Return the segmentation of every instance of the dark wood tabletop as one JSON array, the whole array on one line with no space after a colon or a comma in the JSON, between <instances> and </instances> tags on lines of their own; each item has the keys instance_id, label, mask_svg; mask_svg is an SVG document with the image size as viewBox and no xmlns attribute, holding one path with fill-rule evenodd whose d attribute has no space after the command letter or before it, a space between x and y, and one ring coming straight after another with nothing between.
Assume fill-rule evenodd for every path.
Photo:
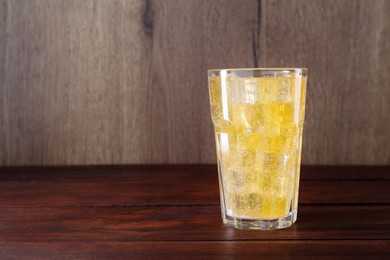
<instances>
[{"instance_id":1,"label":"dark wood tabletop","mask_svg":"<svg viewBox=\"0 0 390 260\"><path fill-rule=\"evenodd\" d=\"M390 166L363 167L353 166L302 166L298 216L297 222L291 228L272 231L239 230L226 227L221 221L216 167L208 165L147 165L139 166L33 167L0 168L0 259L170 259L174 258L193 259L266 259L275 258L298 259L315 259L319 257L361 259L390 259Z\"/></svg>"}]
</instances>

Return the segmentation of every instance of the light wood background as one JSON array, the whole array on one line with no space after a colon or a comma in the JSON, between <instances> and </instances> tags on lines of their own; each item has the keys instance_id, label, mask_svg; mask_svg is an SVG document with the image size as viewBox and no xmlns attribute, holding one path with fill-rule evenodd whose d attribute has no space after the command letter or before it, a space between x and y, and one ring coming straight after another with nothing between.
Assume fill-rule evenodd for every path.
<instances>
[{"instance_id":1,"label":"light wood background","mask_svg":"<svg viewBox=\"0 0 390 260\"><path fill-rule=\"evenodd\" d=\"M215 163L215 147L209 109L206 70L211 68L232 67L309 67L309 77L303 151L303 164L390 164L390 0L247 0L243 1L201 0L110 0L0 0L0 165L122 164L126 163Z\"/></svg>"}]
</instances>

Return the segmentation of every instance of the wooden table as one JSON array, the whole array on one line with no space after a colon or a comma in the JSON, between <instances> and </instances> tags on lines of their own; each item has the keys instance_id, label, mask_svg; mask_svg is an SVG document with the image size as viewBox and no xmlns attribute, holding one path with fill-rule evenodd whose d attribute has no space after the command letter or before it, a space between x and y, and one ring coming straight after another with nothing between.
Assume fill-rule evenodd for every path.
<instances>
[{"instance_id":1,"label":"wooden table","mask_svg":"<svg viewBox=\"0 0 390 260\"><path fill-rule=\"evenodd\" d=\"M178 258L189 259L232 258L267 259L275 257L297 259L315 259L320 256L338 259L349 258L390 259L390 167L321 167L307 166L302 168L298 220L291 228L274 231L244 231L227 227L221 222L216 167L204 165L173 165L169 166L125 166L0 168L0 259L46 259L111 259L115 258L134 259L165 259Z\"/></svg>"}]
</instances>

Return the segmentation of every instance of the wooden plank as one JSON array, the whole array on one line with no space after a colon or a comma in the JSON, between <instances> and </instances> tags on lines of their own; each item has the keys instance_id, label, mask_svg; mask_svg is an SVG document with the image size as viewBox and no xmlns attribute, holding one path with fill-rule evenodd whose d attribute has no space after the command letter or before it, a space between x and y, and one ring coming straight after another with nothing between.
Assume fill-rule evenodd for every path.
<instances>
[{"instance_id":1,"label":"wooden plank","mask_svg":"<svg viewBox=\"0 0 390 260\"><path fill-rule=\"evenodd\" d=\"M299 194L299 203L304 204L309 204L313 203L320 204L357 204L361 203L365 204L367 203L390 204L390 195L389 182L377 181L366 182L364 181L348 181L328 182L324 181L318 182L306 182L304 181L300 183Z\"/></svg>"},{"instance_id":2,"label":"wooden plank","mask_svg":"<svg viewBox=\"0 0 390 260\"><path fill-rule=\"evenodd\" d=\"M206 70L212 67L231 66L253 66L254 58L253 39L258 38L257 32L258 2L254 0L235 2L220 0L216 1L180 0L161 1L121 0L108 1L46 0L20 1L0 0L1 25L0 34L0 91L1 97L0 124L0 165L41 165L135 163L184 163L215 162L215 147L209 109Z\"/></svg>"},{"instance_id":3,"label":"wooden plank","mask_svg":"<svg viewBox=\"0 0 390 260\"><path fill-rule=\"evenodd\" d=\"M0 184L2 195L0 202L0 207L49 206L108 206L117 205L128 206L141 205L145 206L180 205L219 205L218 185L216 181L205 184L204 179L195 177L199 180L190 179L186 180L177 176L166 176L159 178L149 176L142 180L135 178L129 178L125 180L121 180L102 182L91 181L79 182L69 182L65 181L60 183L40 181L36 182L4 182ZM366 204L370 203L379 204L390 204L390 198L389 182L373 182L368 183L364 182L302 182L300 186L299 204ZM182 182L178 183L178 177Z\"/></svg>"},{"instance_id":4,"label":"wooden plank","mask_svg":"<svg viewBox=\"0 0 390 260\"><path fill-rule=\"evenodd\" d=\"M152 175L156 176L161 175L186 175L195 177L195 175L203 175L206 177L215 178L217 175L217 165L191 164L152 164L144 165L110 165L88 166L56 166L10 167L0 167L0 181L27 181L31 180L36 181L42 180L49 181L94 180L100 180L104 181L109 180L118 180L118 178L124 178L134 176L141 178L144 176Z\"/></svg>"},{"instance_id":5,"label":"wooden plank","mask_svg":"<svg viewBox=\"0 0 390 260\"><path fill-rule=\"evenodd\" d=\"M102 182L91 181L79 182L65 182L59 183L42 181L38 182L4 182L0 184L2 195L0 202L0 207L49 206L110 206L114 205L125 206L144 205L142 206L177 205L219 205L219 197L217 180L206 184L201 178L184 180L182 176L166 176L159 178L148 176L143 181L138 178L129 178L125 180L121 180ZM299 204L370 204L390 204L389 182L373 181L368 183L359 181L360 182L304 182L300 183L299 198ZM178 178L183 182L177 183Z\"/></svg>"},{"instance_id":6,"label":"wooden plank","mask_svg":"<svg viewBox=\"0 0 390 260\"><path fill-rule=\"evenodd\" d=\"M210 116L206 70L212 67L253 65L254 57L252 40L257 37L253 33L256 28L258 0L232 1L221 0L213 1L203 1L193 0L187 1L172 0L168 1L152 1L154 16L153 38L152 83L149 90L151 97L148 101L150 126L148 130L150 141L148 152L151 156L145 162L174 163L188 163L211 162L215 161L215 149L214 138ZM240 19L231 19L238 16Z\"/></svg>"},{"instance_id":7,"label":"wooden plank","mask_svg":"<svg viewBox=\"0 0 390 260\"><path fill-rule=\"evenodd\" d=\"M156 242L150 243L146 242L90 243L92 242L82 243L55 243L51 242L41 243L34 242L28 243L0 243L0 257L3 259L77 259L111 259L115 258L138 259L254 259L262 258L267 259L308 259L319 258L356 259L384 259L390 254L389 245L389 241L374 241L358 240L356 241L278 241L234 242L209 242L205 243L193 242Z\"/></svg>"},{"instance_id":8,"label":"wooden plank","mask_svg":"<svg viewBox=\"0 0 390 260\"><path fill-rule=\"evenodd\" d=\"M215 163L215 152L209 109L205 71L210 68L223 67L284 66L305 66L309 68L309 81L303 153L303 162L307 164L390 164L390 123L387 117L390 107L389 71L390 61L390 2L385 0L328 1L314 0L263 0L259 10L259 0L225 1L172 0L166 1L115 0L111 1L43 0L24 1L0 0L0 96L0 165L38 165L140 163Z\"/></svg>"},{"instance_id":9,"label":"wooden plank","mask_svg":"<svg viewBox=\"0 0 390 260\"><path fill-rule=\"evenodd\" d=\"M16 167L0 169L0 259L17 258L41 259L46 258L67 259L84 258L98 259L117 258L155 259L168 258L238 258L242 259L265 258L288 258L311 259L320 257L383 259L390 254L390 221L388 217L390 213L388 183L388 167L303 167L303 179L301 183L301 190L298 220L291 228L267 232L244 231L226 227L221 220L217 186L217 177L215 165L130 165L132 166Z\"/></svg>"},{"instance_id":10,"label":"wooden plank","mask_svg":"<svg viewBox=\"0 0 390 260\"><path fill-rule=\"evenodd\" d=\"M34 169L20 168L11 168L3 170L0 176L0 188L2 192L0 207L49 206L75 206L150 205L198 205L219 204L218 183L216 170L214 166L177 166L154 166L102 167L38 168ZM363 203L390 204L390 197L389 182L383 179L375 180L322 180L314 181L302 179L300 186L299 204L359 204ZM322 170L322 176L327 174L327 170Z\"/></svg>"},{"instance_id":11,"label":"wooden plank","mask_svg":"<svg viewBox=\"0 0 390 260\"><path fill-rule=\"evenodd\" d=\"M85 179L79 179L73 180L65 178L46 180L42 177L36 181L32 180L28 181L4 181L0 182L0 190L3 192L0 200L0 206L100 206L123 205L157 205L218 204L219 202L217 175L213 173L213 177L205 174L199 174L193 173L178 175L177 173L159 174L144 174L141 172L127 176L116 176L111 177L107 180L94 180L94 177Z\"/></svg>"},{"instance_id":12,"label":"wooden plank","mask_svg":"<svg viewBox=\"0 0 390 260\"><path fill-rule=\"evenodd\" d=\"M134 175L153 174L176 174L181 175L183 174L206 175L213 179L217 174L217 166L213 164L212 165L198 164L168 164L162 165L155 164L151 165L111 165L89 166L45 166L41 167L37 166L31 167L0 167L0 181L17 181L21 180L25 181L32 180L36 181L43 180L47 181L92 180L113 180ZM318 166L302 165L300 175L301 181L346 181L350 180L371 181L390 180L390 166Z\"/></svg>"},{"instance_id":13,"label":"wooden plank","mask_svg":"<svg viewBox=\"0 0 390 260\"><path fill-rule=\"evenodd\" d=\"M390 166L361 166L342 166L330 165L326 166L324 165L318 166L312 165L305 165L301 167L301 180L307 181L311 180L312 181L318 180L317 181L325 180L330 181L337 181L358 180L362 181L377 180L381 180L386 181L390 180Z\"/></svg>"},{"instance_id":14,"label":"wooden plank","mask_svg":"<svg viewBox=\"0 0 390 260\"><path fill-rule=\"evenodd\" d=\"M1 47L6 45L6 25L5 27L7 17L6 13L7 5L7 0L0 0L0 24L3 26L0 26L0 111L5 111L0 113L0 165L6 165L6 158L7 154L6 139L7 134L6 129L7 129L6 122L9 121L5 118L7 114L5 110L6 107L4 101L5 94L5 90L3 80L5 77L6 69L5 65L6 55L5 48Z\"/></svg>"},{"instance_id":15,"label":"wooden plank","mask_svg":"<svg viewBox=\"0 0 390 260\"><path fill-rule=\"evenodd\" d=\"M390 90L389 86L390 76L390 2L386 0L367 1L363 0L347 1L331 0L327 1L317 0L263 0L261 10L260 65L267 67L309 67L306 118L303 142L303 151L302 162L308 164L390 164L390 122L388 118L390 110Z\"/></svg>"},{"instance_id":16,"label":"wooden plank","mask_svg":"<svg viewBox=\"0 0 390 260\"><path fill-rule=\"evenodd\" d=\"M152 40L143 31L142 18L146 4L141 1L108 1L98 2L90 0L86 1L52 1L48 0L18 1L5 1L7 37L0 49L6 53L5 73L1 79L4 90L4 110L0 113L6 122L4 134L7 142L5 153L0 154L0 158L7 165L39 164L114 163L127 161L142 162L146 152L139 149L149 142L147 136L141 132L147 127L144 103L148 100L146 87L149 83Z\"/></svg>"},{"instance_id":17,"label":"wooden plank","mask_svg":"<svg viewBox=\"0 0 390 260\"><path fill-rule=\"evenodd\" d=\"M120 242L125 241L210 241L287 240L315 240L338 239L346 240L361 239L390 239L390 221L388 217L390 210L390 206L304 206L299 208L298 220L291 228L266 232L257 232L250 230L239 230L227 227L222 223L219 206L203 206L199 207L133 207L79 208L75 207L55 208L0 208L0 215L0 242L51 242L102 241Z\"/></svg>"}]
</instances>

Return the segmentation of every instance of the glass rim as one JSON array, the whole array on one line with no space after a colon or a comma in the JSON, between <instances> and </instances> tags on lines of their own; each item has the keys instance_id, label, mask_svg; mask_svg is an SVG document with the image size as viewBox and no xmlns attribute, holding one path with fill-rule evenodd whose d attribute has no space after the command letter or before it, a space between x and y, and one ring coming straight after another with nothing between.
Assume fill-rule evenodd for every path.
<instances>
[{"instance_id":1,"label":"glass rim","mask_svg":"<svg viewBox=\"0 0 390 260\"><path fill-rule=\"evenodd\" d=\"M301 68L285 67L282 67L278 68L234 68L216 69L210 69L206 71L210 74L211 73L226 71L226 72L235 71L269 71L284 72L282 71L289 72L303 72L307 73L308 69L306 68Z\"/></svg>"}]
</instances>

